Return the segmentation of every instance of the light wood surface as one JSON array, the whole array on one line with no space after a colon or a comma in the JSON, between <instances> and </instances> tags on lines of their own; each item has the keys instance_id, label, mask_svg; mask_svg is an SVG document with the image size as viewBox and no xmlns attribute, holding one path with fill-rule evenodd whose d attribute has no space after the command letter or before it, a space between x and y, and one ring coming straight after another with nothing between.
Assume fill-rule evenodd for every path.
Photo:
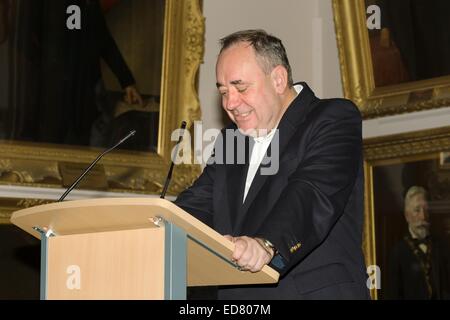
<instances>
[{"instance_id":1,"label":"light wood surface","mask_svg":"<svg viewBox=\"0 0 450 320\"><path fill-rule=\"evenodd\" d=\"M157 300L164 299L164 229L152 228L150 229L140 229L50 237L48 245L49 256L48 265L48 276L47 299L56 300L99 299L103 300L144 299Z\"/></svg>"},{"instance_id":2,"label":"light wood surface","mask_svg":"<svg viewBox=\"0 0 450 320\"><path fill-rule=\"evenodd\" d=\"M186 231L189 236L206 245L209 250L189 239L188 244L188 267L187 271L188 285L193 286L237 284L251 284L274 283L278 281L279 274L269 266L265 266L260 272L254 273L238 270L228 263L223 261L219 255L230 261L234 244L209 227L169 201L163 199L147 198L104 198L96 199L71 201L60 203L54 203L21 210L14 213L11 219L12 223L38 238L40 237L39 233L32 228L36 226L49 228L58 236L77 234L149 228L157 228L152 221L155 217L160 217L175 224ZM215 251L218 255L210 253Z\"/></svg>"}]
</instances>

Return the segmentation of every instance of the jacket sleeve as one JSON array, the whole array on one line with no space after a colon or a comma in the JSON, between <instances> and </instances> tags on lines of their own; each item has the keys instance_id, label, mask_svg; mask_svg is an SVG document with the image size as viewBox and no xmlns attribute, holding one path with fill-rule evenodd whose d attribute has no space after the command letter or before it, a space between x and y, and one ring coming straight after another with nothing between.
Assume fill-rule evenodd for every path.
<instances>
[{"instance_id":1,"label":"jacket sleeve","mask_svg":"<svg viewBox=\"0 0 450 320\"><path fill-rule=\"evenodd\" d=\"M215 142L212 154L208 160L207 164L199 178L194 182L192 186L184 191L179 195L174 203L186 211L212 228L213 228L214 204L213 198L217 195L218 190L214 190L216 185L222 183L221 178L222 176L220 172L224 159L226 159L226 144L223 139L226 135L226 130L231 129L236 131L236 126L233 124L221 130L220 134L215 138Z\"/></svg>"},{"instance_id":2,"label":"jacket sleeve","mask_svg":"<svg viewBox=\"0 0 450 320\"><path fill-rule=\"evenodd\" d=\"M216 169L214 164L207 165L200 176L191 187L182 192L177 198L174 203L204 223L211 227L213 224L213 181L214 183Z\"/></svg>"},{"instance_id":3,"label":"jacket sleeve","mask_svg":"<svg viewBox=\"0 0 450 320\"><path fill-rule=\"evenodd\" d=\"M278 271L283 274L296 265L324 241L342 214L354 186L362 158L361 116L357 108L349 101L341 99L334 99L321 102L322 106L318 106L314 112L319 113L306 120L314 119L303 157L295 171L288 179L288 183L281 196L260 229L257 235L270 240L276 247L284 261Z\"/></svg>"}]
</instances>

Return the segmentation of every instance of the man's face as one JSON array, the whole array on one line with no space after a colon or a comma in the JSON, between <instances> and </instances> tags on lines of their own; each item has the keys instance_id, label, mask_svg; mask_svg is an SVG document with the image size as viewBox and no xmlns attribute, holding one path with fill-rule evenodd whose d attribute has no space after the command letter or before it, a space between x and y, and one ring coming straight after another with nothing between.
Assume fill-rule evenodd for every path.
<instances>
[{"instance_id":1,"label":"man's face","mask_svg":"<svg viewBox=\"0 0 450 320\"><path fill-rule=\"evenodd\" d=\"M277 93L273 77L269 74L265 74L257 60L253 48L247 43L239 43L228 48L221 53L217 61L216 70L217 86L222 98L222 106L230 118L238 127L244 133L250 130L270 130L276 127L282 115L282 105L279 93Z\"/></svg>"},{"instance_id":2,"label":"man's face","mask_svg":"<svg viewBox=\"0 0 450 320\"><path fill-rule=\"evenodd\" d=\"M425 238L429 233L429 224L428 207L428 203L426 199L423 194L417 194L411 197L405 208L405 217L411 229L416 236L421 239Z\"/></svg>"}]
</instances>

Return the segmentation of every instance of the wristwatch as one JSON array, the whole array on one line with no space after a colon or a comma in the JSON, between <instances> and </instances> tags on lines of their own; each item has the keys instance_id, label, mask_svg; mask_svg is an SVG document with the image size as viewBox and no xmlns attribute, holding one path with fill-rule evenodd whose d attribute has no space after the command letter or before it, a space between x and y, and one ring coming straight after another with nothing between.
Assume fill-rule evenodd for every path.
<instances>
[{"instance_id":1,"label":"wristwatch","mask_svg":"<svg viewBox=\"0 0 450 320\"><path fill-rule=\"evenodd\" d=\"M262 244L263 244L265 248L270 249L273 251L273 256L276 256L278 252L274 245L268 240L267 239L259 238L262 242Z\"/></svg>"}]
</instances>

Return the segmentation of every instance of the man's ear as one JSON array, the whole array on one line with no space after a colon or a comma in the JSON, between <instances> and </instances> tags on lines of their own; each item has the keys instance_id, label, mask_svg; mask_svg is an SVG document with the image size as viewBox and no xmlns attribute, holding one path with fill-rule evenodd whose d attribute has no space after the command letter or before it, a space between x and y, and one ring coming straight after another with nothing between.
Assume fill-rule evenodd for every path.
<instances>
[{"instance_id":1,"label":"man's ear","mask_svg":"<svg viewBox=\"0 0 450 320\"><path fill-rule=\"evenodd\" d=\"M280 94L284 93L287 88L288 84L288 80L287 82L288 76L287 71L283 66L279 65L272 70L271 75L272 82L277 93Z\"/></svg>"}]
</instances>

